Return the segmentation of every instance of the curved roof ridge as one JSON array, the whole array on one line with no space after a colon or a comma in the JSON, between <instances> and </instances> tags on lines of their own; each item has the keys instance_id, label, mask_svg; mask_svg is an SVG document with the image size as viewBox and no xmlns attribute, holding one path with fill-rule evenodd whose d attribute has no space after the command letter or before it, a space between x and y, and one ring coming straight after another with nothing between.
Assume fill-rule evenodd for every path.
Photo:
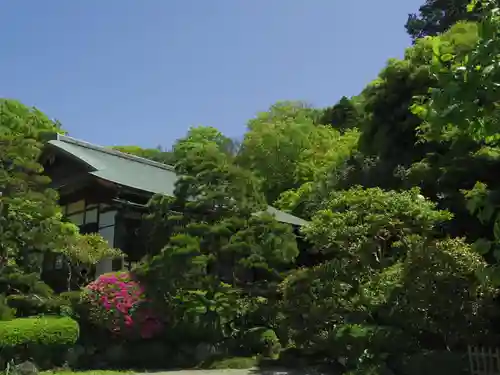
<instances>
[{"instance_id":1,"label":"curved roof ridge","mask_svg":"<svg viewBox=\"0 0 500 375\"><path fill-rule=\"evenodd\" d=\"M170 165L154 161L141 157L129 154L116 150L94 144L71 137L65 135L57 134L57 140L93 150L129 160L159 168L174 172L175 172L175 168Z\"/></svg>"}]
</instances>

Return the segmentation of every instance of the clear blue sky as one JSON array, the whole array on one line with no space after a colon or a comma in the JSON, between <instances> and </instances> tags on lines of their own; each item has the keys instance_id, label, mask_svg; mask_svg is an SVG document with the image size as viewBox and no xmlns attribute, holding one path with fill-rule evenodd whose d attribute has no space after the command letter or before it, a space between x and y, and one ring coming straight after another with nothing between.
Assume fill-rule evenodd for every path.
<instances>
[{"instance_id":1,"label":"clear blue sky","mask_svg":"<svg viewBox=\"0 0 500 375\"><path fill-rule=\"evenodd\" d=\"M28 105L35 105L52 117L59 119L72 136L100 144L131 144L154 147L160 144L168 147L192 125L213 125L229 136L242 136L249 118L278 100L305 100L316 106L332 105L343 95L356 95L374 78L390 57L401 57L410 40L405 33L404 26L408 12L415 12L425 0L105 0L2 0L0 4L0 97L15 98Z\"/></svg>"}]
</instances>

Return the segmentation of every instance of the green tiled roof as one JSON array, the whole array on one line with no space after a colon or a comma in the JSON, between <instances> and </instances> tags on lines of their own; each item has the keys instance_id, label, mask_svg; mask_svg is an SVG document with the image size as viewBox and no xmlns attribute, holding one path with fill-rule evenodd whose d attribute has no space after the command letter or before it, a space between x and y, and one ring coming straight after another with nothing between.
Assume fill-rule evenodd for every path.
<instances>
[{"instance_id":1,"label":"green tiled roof","mask_svg":"<svg viewBox=\"0 0 500 375\"><path fill-rule=\"evenodd\" d=\"M86 164L89 168L91 174L101 179L139 190L155 194L173 195L177 176L172 166L167 165L107 148L85 142L66 136L57 134L54 139L47 141L50 145L79 160ZM304 220L269 206L267 211L275 216L278 221L300 226L308 223Z\"/></svg>"}]
</instances>

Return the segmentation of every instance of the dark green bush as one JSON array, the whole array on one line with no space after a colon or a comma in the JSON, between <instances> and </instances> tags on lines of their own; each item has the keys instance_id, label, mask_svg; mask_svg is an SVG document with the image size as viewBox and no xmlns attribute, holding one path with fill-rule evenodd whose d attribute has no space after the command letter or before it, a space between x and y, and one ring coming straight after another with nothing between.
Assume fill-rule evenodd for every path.
<instances>
[{"instance_id":1,"label":"dark green bush","mask_svg":"<svg viewBox=\"0 0 500 375\"><path fill-rule=\"evenodd\" d=\"M7 302L5 296L1 295L0 296L0 321L11 320L15 318L15 309L13 309L7 305Z\"/></svg>"},{"instance_id":2,"label":"dark green bush","mask_svg":"<svg viewBox=\"0 0 500 375\"><path fill-rule=\"evenodd\" d=\"M38 366L45 368L55 365L60 365L64 362L66 353L68 348L75 344L79 336L79 327L77 322L67 317L33 317L29 318L20 318L9 321L0 322L0 350L2 354L0 361L7 361L14 359L19 361L22 360L32 359Z\"/></svg>"},{"instance_id":3,"label":"dark green bush","mask_svg":"<svg viewBox=\"0 0 500 375\"><path fill-rule=\"evenodd\" d=\"M345 365L349 369L357 367L361 358L366 362L383 363L392 356L397 355L413 351L416 347L416 342L402 331L393 327L359 324L342 324L325 336L326 341L316 343L320 350L326 348L326 354L334 358L344 358Z\"/></svg>"},{"instance_id":4,"label":"dark green bush","mask_svg":"<svg viewBox=\"0 0 500 375\"><path fill-rule=\"evenodd\" d=\"M16 317L26 317L44 314L59 314L62 305L62 301L59 298L53 297L46 298L35 295L11 295L7 297L7 303L9 307L16 310Z\"/></svg>"},{"instance_id":5,"label":"dark green bush","mask_svg":"<svg viewBox=\"0 0 500 375\"><path fill-rule=\"evenodd\" d=\"M281 349L281 345L279 340L275 332L271 329L264 327L255 327L257 328L250 329L245 336L244 343L245 347L249 349L252 354L256 354L261 355L268 358L274 358L278 357Z\"/></svg>"},{"instance_id":6,"label":"dark green bush","mask_svg":"<svg viewBox=\"0 0 500 375\"><path fill-rule=\"evenodd\" d=\"M61 315L69 316L79 321L80 325L82 324L85 319L85 315L84 310L85 310L81 302L81 291L71 291L69 292L64 292L58 295L61 302Z\"/></svg>"},{"instance_id":7,"label":"dark green bush","mask_svg":"<svg viewBox=\"0 0 500 375\"><path fill-rule=\"evenodd\" d=\"M58 295L64 301L65 301L69 302L72 306L77 305L80 303L81 295L81 291L71 291L67 292L64 292Z\"/></svg>"},{"instance_id":8,"label":"dark green bush","mask_svg":"<svg viewBox=\"0 0 500 375\"><path fill-rule=\"evenodd\" d=\"M0 276L0 293L3 293L7 295L16 294L33 294L42 297L51 297L54 293L51 287L39 279L39 275L35 273L29 274L25 274L12 270L13 271L7 272Z\"/></svg>"}]
</instances>

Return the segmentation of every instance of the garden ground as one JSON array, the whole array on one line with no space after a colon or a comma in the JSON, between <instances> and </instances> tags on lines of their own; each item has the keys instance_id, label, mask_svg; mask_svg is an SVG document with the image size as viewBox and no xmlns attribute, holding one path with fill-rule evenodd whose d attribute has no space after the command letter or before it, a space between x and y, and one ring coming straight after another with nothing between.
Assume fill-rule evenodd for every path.
<instances>
[{"instance_id":1,"label":"garden ground","mask_svg":"<svg viewBox=\"0 0 500 375\"><path fill-rule=\"evenodd\" d=\"M275 369L259 369L253 368L251 369L231 369L209 370L178 370L155 372L141 373L137 373L125 371L124 372L104 371L96 371L74 372L69 371L55 372L43 372L42 375L130 375L134 374L141 375L216 375L322 375L324 374L316 371Z\"/></svg>"},{"instance_id":2,"label":"garden ground","mask_svg":"<svg viewBox=\"0 0 500 375\"><path fill-rule=\"evenodd\" d=\"M226 369L222 370L188 370L172 371L153 373L156 375L314 375L319 375L321 374L315 371L295 370L288 370L268 369L264 370L260 369Z\"/></svg>"}]
</instances>

